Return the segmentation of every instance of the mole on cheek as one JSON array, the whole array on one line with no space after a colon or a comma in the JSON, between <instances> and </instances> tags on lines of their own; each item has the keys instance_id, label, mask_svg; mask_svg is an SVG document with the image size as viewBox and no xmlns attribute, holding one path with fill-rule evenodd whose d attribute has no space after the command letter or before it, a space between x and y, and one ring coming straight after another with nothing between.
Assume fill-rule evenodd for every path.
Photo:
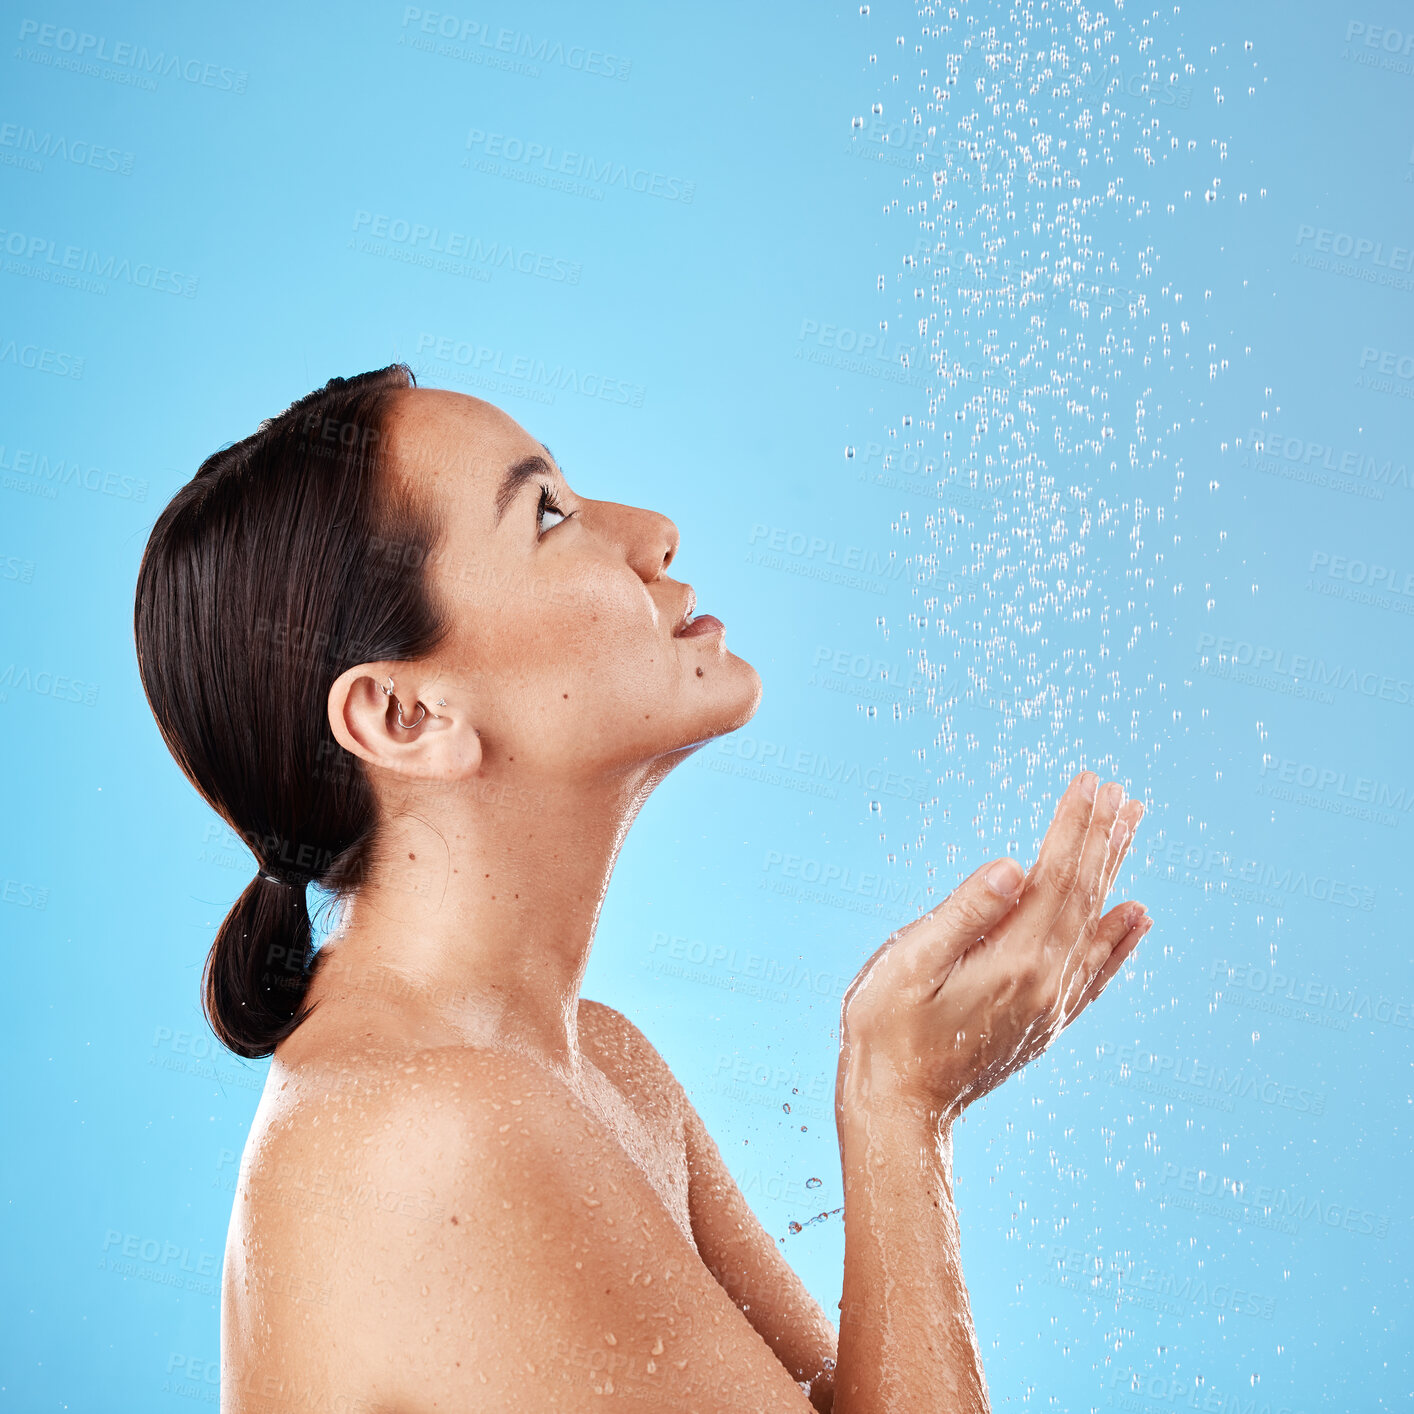
<instances>
[{"instance_id":1,"label":"mole on cheek","mask_svg":"<svg viewBox=\"0 0 1414 1414\"><path fill-rule=\"evenodd\" d=\"M704 670L700 666L696 668L696 676L701 677L704 675Z\"/></svg>"}]
</instances>

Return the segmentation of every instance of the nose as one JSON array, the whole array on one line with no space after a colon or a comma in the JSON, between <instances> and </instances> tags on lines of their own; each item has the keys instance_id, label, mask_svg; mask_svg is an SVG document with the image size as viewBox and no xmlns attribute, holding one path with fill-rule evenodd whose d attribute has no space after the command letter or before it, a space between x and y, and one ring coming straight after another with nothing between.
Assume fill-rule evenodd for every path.
<instances>
[{"instance_id":1,"label":"nose","mask_svg":"<svg viewBox=\"0 0 1414 1414\"><path fill-rule=\"evenodd\" d=\"M680 536L677 526L668 517L655 513L651 513L658 525L657 535L662 548L657 573L662 574L674 560L680 541Z\"/></svg>"},{"instance_id":2,"label":"nose","mask_svg":"<svg viewBox=\"0 0 1414 1414\"><path fill-rule=\"evenodd\" d=\"M614 505L610 519L614 524L627 560L646 583L661 578L676 555L680 540L678 528L671 519L656 512L634 507Z\"/></svg>"}]
</instances>

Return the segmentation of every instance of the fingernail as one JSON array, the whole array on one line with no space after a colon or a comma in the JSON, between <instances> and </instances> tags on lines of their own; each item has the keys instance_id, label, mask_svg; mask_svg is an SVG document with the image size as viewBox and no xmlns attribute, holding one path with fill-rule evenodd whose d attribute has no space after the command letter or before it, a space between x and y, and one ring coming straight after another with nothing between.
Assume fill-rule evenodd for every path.
<instances>
[{"instance_id":1,"label":"fingernail","mask_svg":"<svg viewBox=\"0 0 1414 1414\"><path fill-rule=\"evenodd\" d=\"M988 887L995 893L1001 896L1007 896L1015 892L1021 883L1023 872L1018 864L1010 859L1005 859L994 864L985 876Z\"/></svg>"},{"instance_id":2,"label":"fingernail","mask_svg":"<svg viewBox=\"0 0 1414 1414\"><path fill-rule=\"evenodd\" d=\"M1126 844L1131 832L1130 824L1122 818L1117 816L1112 829L1111 846L1115 848L1121 848Z\"/></svg>"},{"instance_id":3,"label":"fingernail","mask_svg":"<svg viewBox=\"0 0 1414 1414\"><path fill-rule=\"evenodd\" d=\"M1112 782L1106 788L1104 800L1107 808L1118 810L1124 799L1123 787L1118 782Z\"/></svg>"},{"instance_id":4,"label":"fingernail","mask_svg":"<svg viewBox=\"0 0 1414 1414\"><path fill-rule=\"evenodd\" d=\"M1135 928L1147 920L1146 907L1141 903L1135 903L1131 907L1128 923L1129 928Z\"/></svg>"},{"instance_id":5,"label":"fingernail","mask_svg":"<svg viewBox=\"0 0 1414 1414\"><path fill-rule=\"evenodd\" d=\"M1081 793L1085 799L1093 801L1096 795L1097 783L1097 777L1095 773L1087 771L1081 777Z\"/></svg>"}]
</instances>

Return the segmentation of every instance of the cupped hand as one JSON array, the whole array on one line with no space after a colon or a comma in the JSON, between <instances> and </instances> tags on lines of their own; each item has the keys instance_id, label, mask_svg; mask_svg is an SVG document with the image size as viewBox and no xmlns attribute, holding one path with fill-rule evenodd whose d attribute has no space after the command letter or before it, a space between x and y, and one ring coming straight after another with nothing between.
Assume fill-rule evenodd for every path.
<instances>
[{"instance_id":1,"label":"cupped hand","mask_svg":"<svg viewBox=\"0 0 1414 1414\"><path fill-rule=\"evenodd\" d=\"M1144 810L1139 800L1126 801L1118 783L1100 784L1091 771L1075 776L1059 803L1035 863L1027 875L1011 858L984 864L933 910L892 935L864 966L843 996L836 1101L840 1123L883 1110L904 1110L947 1122L1035 1056L1101 992L1152 924L1142 905L1130 901L1101 912Z\"/></svg>"}]
</instances>

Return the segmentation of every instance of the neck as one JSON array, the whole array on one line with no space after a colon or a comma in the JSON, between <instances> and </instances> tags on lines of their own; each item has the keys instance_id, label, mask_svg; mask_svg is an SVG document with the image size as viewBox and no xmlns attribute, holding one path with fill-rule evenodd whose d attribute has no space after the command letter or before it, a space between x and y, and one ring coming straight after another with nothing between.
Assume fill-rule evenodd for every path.
<instances>
[{"instance_id":1,"label":"neck","mask_svg":"<svg viewBox=\"0 0 1414 1414\"><path fill-rule=\"evenodd\" d=\"M612 869L630 824L662 772L636 774L587 786L494 784L483 777L426 792L388 813L369 879L345 904L310 989L310 1000L322 1006L353 1000L412 1024L419 1035L525 1051L555 1069L577 1074L579 1060L577 1021L579 993Z\"/></svg>"}]
</instances>

